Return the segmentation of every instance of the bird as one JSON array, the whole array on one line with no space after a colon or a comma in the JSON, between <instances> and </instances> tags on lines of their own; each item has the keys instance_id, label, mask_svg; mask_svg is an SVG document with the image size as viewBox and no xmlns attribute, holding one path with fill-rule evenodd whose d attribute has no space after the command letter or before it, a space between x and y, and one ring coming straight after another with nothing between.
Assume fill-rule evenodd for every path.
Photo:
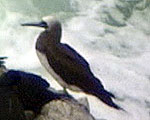
<instances>
[{"instance_id":1,"label":"bird","mask_svg":"<svg viewBox=\"0 0 150 120\"><path fill-rule=\"evenodd\" d=\"M56 17L52 16L48 16L43 18L41 22L26 23L20 24L23 26L32 26L44 28L44 29L39 35L36 41L36 46L35 46L37 54L38 57L41 63L46 69L54 78L64 89L64 90L69 89L78 92L82 92L95 96L107 105L118 110L122 109L120 106L114 103L112 98L117 98L112 93L106 90L105 89L101 82L92 72L89 64L77 51L67 44L61 42L62 31L62 27L61 23Z\"/></svg>"}]
</instances>

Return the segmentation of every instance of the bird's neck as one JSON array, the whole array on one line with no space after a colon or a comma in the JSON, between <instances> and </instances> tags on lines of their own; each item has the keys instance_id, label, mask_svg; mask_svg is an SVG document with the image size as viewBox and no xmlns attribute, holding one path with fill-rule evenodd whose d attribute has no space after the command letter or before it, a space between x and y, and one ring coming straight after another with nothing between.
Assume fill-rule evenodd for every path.
<instances>
[{"instance_id":1,"label":"bird's neck","mask_svg":"<svg viewBox=\"0 0 150 120\"><path fill-rule=\"evenodd\" d=\"M48 47L54 49L56 48L54 47L58 46L56 45L60 43L61 36L61 32L59 31L55 31L55 33L52 29L51 31L45 31L40 34L37 40L36 45L36 49L39 50L39 51L44 53L47 49Z\"/></svg>"}]
</instances>

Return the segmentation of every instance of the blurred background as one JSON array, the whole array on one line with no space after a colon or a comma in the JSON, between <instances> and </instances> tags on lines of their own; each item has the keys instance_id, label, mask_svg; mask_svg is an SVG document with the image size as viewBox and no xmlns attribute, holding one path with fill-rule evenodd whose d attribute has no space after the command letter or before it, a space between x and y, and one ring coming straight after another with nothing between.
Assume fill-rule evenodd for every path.
<instances>
[{"instance_id":1,"label":"blurred background","mask_svg":"<svg viewBox=\"0 0 150 120\"><path fill-rule=\"evenodd\" d=\"M51 15L57 17L62 23L63 31L62 42L67 43L87 59L93 72L102 82L107 90L111 91L118 99L114 101L127 111L127 113L114 110L108 107L92 96L88 96L90 104L91 112L96 118L107 120L150 120L150 63L149 65L150 57L150 0L11 0L0 0L0 56L7 56L9 57L5 65L10 69L17 69L35 73L41 75L45 78L47 78L53 87L60 90L60 87L46 71L41 65L35 53L35 42L38 35L43 29L28 27L23 27L19 24L28 22L41 21L42 17ZM73 93L75 97L79 97L81 94Z\"/></svg>"}]
</instances>

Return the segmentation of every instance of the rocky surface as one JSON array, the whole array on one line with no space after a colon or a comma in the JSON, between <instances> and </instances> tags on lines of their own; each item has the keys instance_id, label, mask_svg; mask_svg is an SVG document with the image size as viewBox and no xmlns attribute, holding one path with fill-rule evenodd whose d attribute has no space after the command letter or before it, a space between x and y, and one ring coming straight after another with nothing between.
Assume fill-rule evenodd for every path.
<instances>
[{"instance_id":1,"label":"rocky surface","mask_svg":"<svg viewBox=\"0 0 150 120\"><path fill-rule=\"evenodd\" d=\"M75 100L71 99L63 99L65 100L61 99L63 100L55 100L50 102L44 106L43 107L43 108L40 115L34 120L95 120L91 114L90 115L89 111L86 106L85 106L81 104Z\"/></svg>"},{"instance_id":2,"label":"rocky surface","mask_svg":"<svg viewBox=\"0 0 150 120\"><path fill-rule=\"evenodd\" d=\"M22 106L22 103L19 101L17 92L16 91L16 87L14 86L9 86L0 84L0 97L1 95L0 102L0 120L26 120L25 113L24 115L24 110ZM4 66L1 66L0 69L0 82L2 79L1 74L2 76L5 71L6 73L6 70Z\"/></svg>"}]
</instances>

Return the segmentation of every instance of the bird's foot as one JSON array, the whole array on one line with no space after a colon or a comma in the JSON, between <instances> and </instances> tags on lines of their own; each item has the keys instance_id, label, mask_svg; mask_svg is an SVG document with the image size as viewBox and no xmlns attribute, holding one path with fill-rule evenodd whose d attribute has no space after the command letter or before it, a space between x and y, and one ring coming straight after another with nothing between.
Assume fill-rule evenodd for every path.
<instances>
[{"instance_id":1,"label":"bird's foot","mask_svg":"<svg viewBox=\"0 0 150 120\"><path fill-rule=\"evenodd\" d=\"M68 93L66 88L63 88L63 92L67 95L69 95L69 93Z\"/></svg>"}]
</instances>

